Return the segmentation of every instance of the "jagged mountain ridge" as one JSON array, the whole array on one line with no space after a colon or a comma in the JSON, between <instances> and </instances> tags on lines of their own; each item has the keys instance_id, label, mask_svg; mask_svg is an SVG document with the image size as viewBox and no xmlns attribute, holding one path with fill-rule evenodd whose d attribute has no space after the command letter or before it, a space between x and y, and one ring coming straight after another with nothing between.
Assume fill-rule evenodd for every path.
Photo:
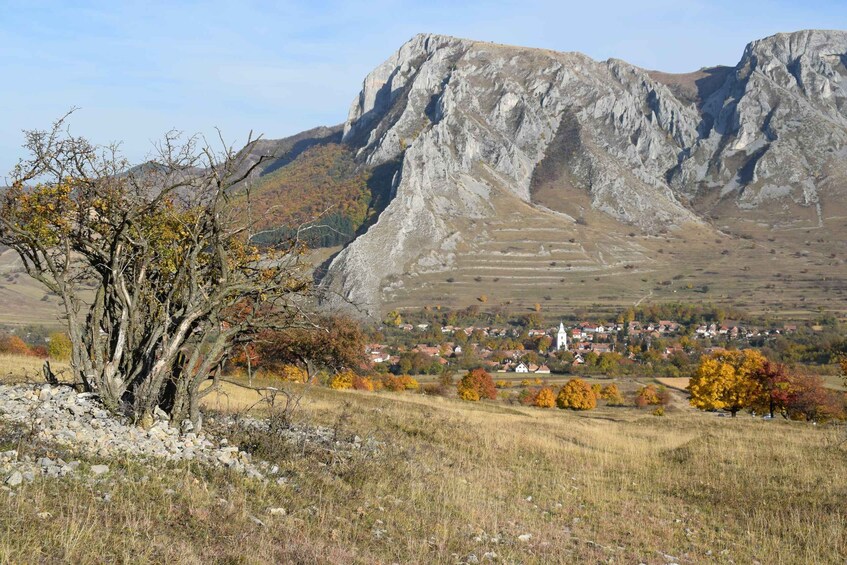
<instances>
[{"instance_id":1,"label":"jagged mountain ridge","mask_svg":"<svg viewBox=\"0 0 847 565\"><path fill-rule=\"evenodd\" d=\"M847 31L805 31L781 34L750 43L735 68L704 69L686 85L687 77L647 71L619 60L595 61L584 55L506 46L435 35L417 35L367 77L344 126L342 141L353 147L364 166L375 166L397 159L402 163L393 185L394 197L375 225L341 252L332 263L323 284L367 310L376 310L419 274L433 269L448 272L473 246L462 225L498 218L496 199L505 195L556 218L565 232L585 214L599 212L641 234L708 232L719 219L822 228L824 200L842 200L844 147L847 142Z\"/></svg>"}]
</instances>

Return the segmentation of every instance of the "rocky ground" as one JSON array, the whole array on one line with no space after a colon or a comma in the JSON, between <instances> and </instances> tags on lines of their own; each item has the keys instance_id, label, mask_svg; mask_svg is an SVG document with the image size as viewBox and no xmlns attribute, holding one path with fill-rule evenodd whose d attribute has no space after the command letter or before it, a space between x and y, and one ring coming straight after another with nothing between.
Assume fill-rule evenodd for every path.
<instances>
[{"instance_id":1,"label":"rocky ground","mask_svg":"<svg viewBox=\"0 0 847 565\"><path fill-rule=\"evenodd\" d=\"M246 416L219 415L207 417L207 421L218 433L198 432L186 421L181 428L171 426L164 412L158 412L156 422L146 430L127 421L122 421L103 408L91 393L78 393L70 387L27 385L0 385L0 424L16 429L18 448L0 452L0 487L7 491L41 476L55 478L72 476L94 478L109 475L110 467L106 464L89 465L85 461L90 458L102 460L128 456L154 463L188 461L219 468L228 468L255 480L285 482L285 478L278 475L280 468L265 461L254 461L251 454L231 444L220 432L230 430L269 432L269 422ZM308 426L286 425L272 431L286 441L341 452L376 447L356 437L340 439L332 429ZM52 448L72 457L38 457L36 446ZM7 448L12 442L5 440Z\"/></svg>"}]
</instances>

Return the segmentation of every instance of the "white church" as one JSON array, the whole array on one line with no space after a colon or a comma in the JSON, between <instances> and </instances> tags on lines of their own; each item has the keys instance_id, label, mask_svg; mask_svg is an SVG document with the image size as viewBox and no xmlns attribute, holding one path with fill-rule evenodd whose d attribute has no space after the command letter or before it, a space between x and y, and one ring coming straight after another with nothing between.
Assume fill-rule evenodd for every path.
<instances>
[{"instance_id":1,"label":"white church","mask_svg":"<svg viewBox=\"0 0 847 565\"><path fill-rule=\"evenodd\" d=\"M567 350L568 347L567 342L567 333L561 321L560 324L557 335L556 344L556 350L558 351Z\"/></svg>"}]
</instances>

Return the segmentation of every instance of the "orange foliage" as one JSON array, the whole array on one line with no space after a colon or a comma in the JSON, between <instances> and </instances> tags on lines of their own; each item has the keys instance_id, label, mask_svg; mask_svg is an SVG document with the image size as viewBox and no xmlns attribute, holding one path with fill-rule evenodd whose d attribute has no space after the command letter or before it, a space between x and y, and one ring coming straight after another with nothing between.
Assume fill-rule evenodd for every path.
<instances>
[{"instance_id":1,"label":"orange foliage","mask_svg":"<svg viewBox=\"0 0 847 565\"><path fill-rule=\"evenodd\" d=\"M0 337L0 353L5 353L19 355L29 355L32 353L30 348L20 337L13 335L7 336Z\"/></svg>"},{"instance_id":2,"label":"orange foliage","mask_svg":"<svg viewBox=\"0 0 847 565\"><path fill-rule=\"evenodd\" d=\"M562 409L569 408L575 410L590 410L596 407L596 397L590 386L580 378L575 378L568 381L559 391L556 401L557 406Z\"/></svg>"},{"instance_id":3,"label":"orange foliage","mask_svg":"<svg viewBox=\"0 0 847 565\"><path fill-rule=\"evenodd\" d=\"M556 397L552 389L545 387L538 391L535 400L535 406L543 408L551 408L555 406L556 401Z\"/></svg>"},{"instance_id":4,"label":"orange foliage","mask_svg":"<svg viewBox=\"0 0 847 565\"><path fill-rule=\"evenodd\" d=\"M496 399L497 395L496 387L490 374L481 368L476 368L468 372L457 385L457 391L460 397L465 400L478 400L483 398L492 399Z\"/></svg>"},{"instance_id":5,"label":"orange foliage","mask_svg":"<svg viewBox=\"0 0 847 565\"><path fill-rule=\"evenodd\" d=\"M356 376L353 381L353 388L356 390L372 392L374 391L374 384L371 378L367 377L362 377Z\"/></svg>"},{"instance_id":6,"label":"orange foliage","mask_svg":"<svg viewBox=\"0 0 847 565\"><path fill-rule=\"evenodd\" d=\"M388 374L383 377L382 382L383 387L387 390L395 392L399 392L405 390L405 385L401 378L394 375Z\"/></svg>"}]
</instances>

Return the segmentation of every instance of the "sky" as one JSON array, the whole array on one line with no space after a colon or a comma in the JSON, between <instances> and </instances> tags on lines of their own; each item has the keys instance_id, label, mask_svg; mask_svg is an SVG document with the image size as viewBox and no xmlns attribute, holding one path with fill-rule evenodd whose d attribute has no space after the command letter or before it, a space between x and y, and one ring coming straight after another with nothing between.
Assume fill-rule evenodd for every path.
<instances>
[{"instance_id":1,"label":"sky","mask_svg":"<svg viewBox=\"0 0 847 565\"><path fill-rule=\"evenodd\" d=\"M101 144L120 142L125 155L133 162L142 162L152 149L152 143L169 130L212 135L218 127L227 141L239 146L250 131L268 138L284 137L312 127L343 122L366 74L418 32L439 33L474 39L564 51L580 51L596 59L619 58L648 69L682 73L717 64L736 65L747 42L779 32L811 28L847 29L847 0L759 0L636 0L592 1L432 0L409 2L399 0L236 2L151 1L61 2L0 0L0 73L5 83L0 92L0 185L17 160L24 156L22 130L44 129L73 106L78 109L70 119L71 132Z\"/></svg>"}]
</instances>

